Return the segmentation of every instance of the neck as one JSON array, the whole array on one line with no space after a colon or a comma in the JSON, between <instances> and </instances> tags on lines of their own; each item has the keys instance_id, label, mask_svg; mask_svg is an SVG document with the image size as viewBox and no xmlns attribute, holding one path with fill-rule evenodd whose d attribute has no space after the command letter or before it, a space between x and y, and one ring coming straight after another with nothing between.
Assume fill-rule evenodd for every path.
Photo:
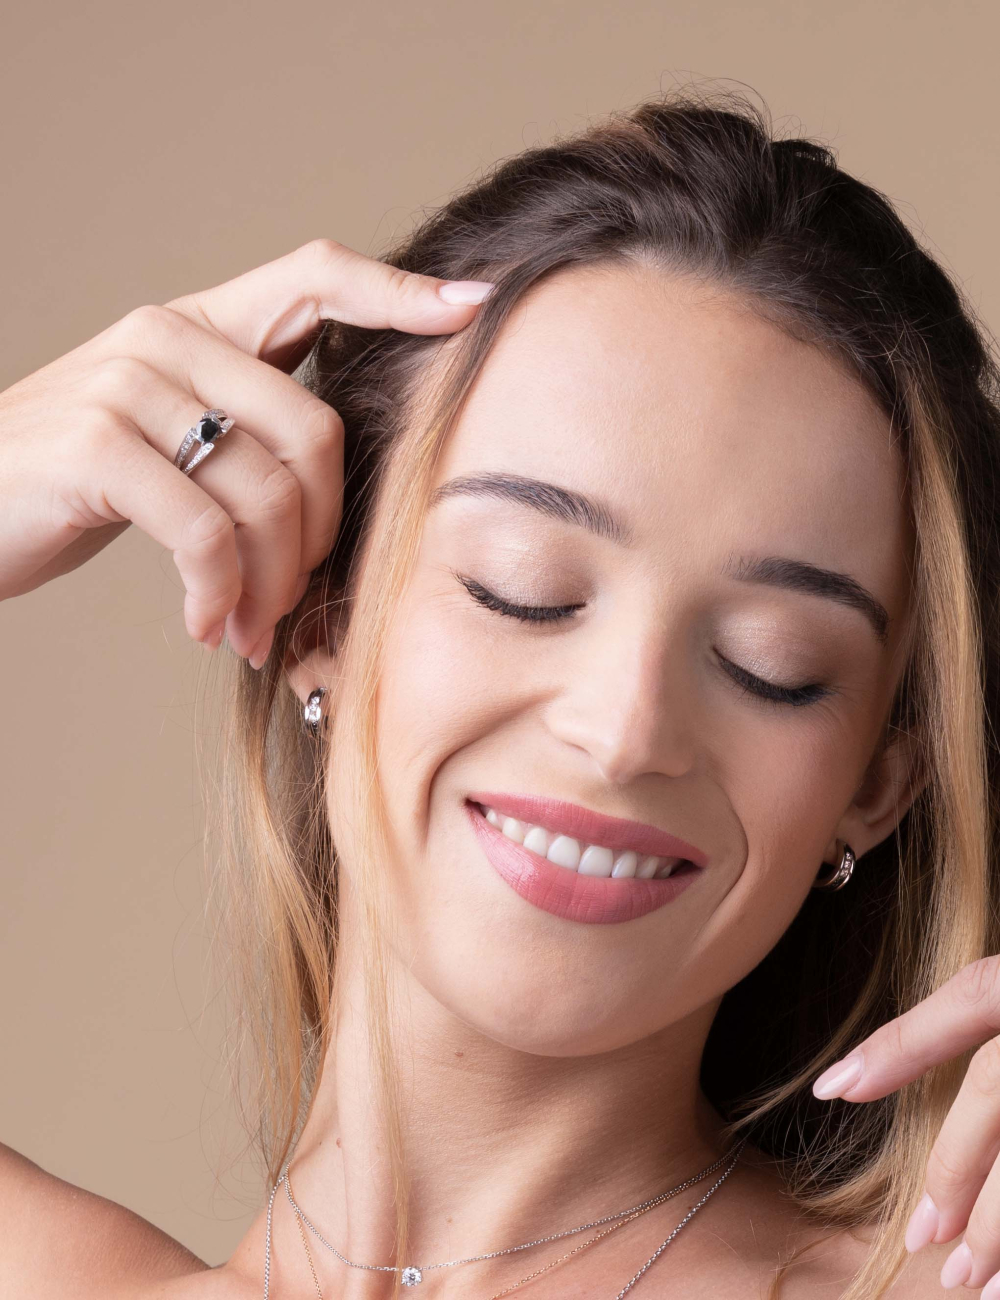
<instances>
[{"instance_id":1,"label":"neck","mask_svg":"<svg viewBox=\"0 0 1000 1300\"><path fill-rule=\"evenodd\" d=\"M354 1263L429 1265L497 1251L624 1211L693 1177L732 1148L719 1139L723 1123L698 1084L702 1049L719 1001L706 1005L657 1034L621 1049L585 1056L547 1057L520 1051L488 1039L443 1007L399 966L391 972L406 1021L394 1033L402 1086L404 1155L411 1179L410 1260L393 1261L393 1195L385 1144L372 1103L376 1087L369 1067L362 976L355 943L342 939L335 1030L308 1117L288 1167L296 1202L327 1241ZM548 1244L486 1261L433 1270L410 1295L431 1294L438 1300L470 1292L490 1296L613 1225L607 1224ZM273 1201L271 1293L316 1294L308 1262L283 1183ZM346 1266L305 1226L306 1236L325 1300L382 1300L391 1293L393 1274ZM629 1241L628 1260L644 1263L643 1244L657 1246L724 1170L726 1166L608 1238ZM583 1277L614 1249L602 1241L552 1270L556 1294L572 1268ZM263 1248L263 1214L237 1252L248 1275L260 1277Z\"/></svg>"}]
</instances>

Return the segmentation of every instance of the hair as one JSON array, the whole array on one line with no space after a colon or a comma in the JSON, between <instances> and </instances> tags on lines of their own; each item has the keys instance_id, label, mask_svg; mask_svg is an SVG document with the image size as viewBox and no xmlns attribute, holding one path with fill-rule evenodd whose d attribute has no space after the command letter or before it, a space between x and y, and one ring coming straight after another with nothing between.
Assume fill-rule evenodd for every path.
<instances>
[{"instance_id":1,"label":"hair","mask_svg":"<svg viewBox=\"0 0 1000 1300\"><path fill-rule=\"evenodd\" d=\"M361 845L350 865L362 913L371 1046L397 1198L397 1259L407 1258L409 1182L403 1159L386 962L391 922L380 883L388 842L375 750L375 703L384 639L412 566L439 454L508 314L532 287L563 270L600 264L690 274L739 297L763 318L839 358L885 412L903 461L914 528L911 645L873 760L900 731L916 743L924 784L890 836L863 857L846 891L812 891L769 955L724 995L705 1048L700 1082L734 1139L746 1135L779 1167L790 1195L818 1226L873 1230L872 1247L843 1300L881 1297L907 1258L901 1239L937 1134L969 1063L965 1054L862 1106L813 1098L811 1080L854 1044L999 947L994 863L999 758L987 720L997 713L1000 672L997 614L1000 376L983 327L946 271L921 249L885 195L841 170L830 147L802 138L776 138L768 111L740 93L678 89L500 162L426 218L381 259L402 272L496 283L470 325L454 336L426 336L324 321L301 370L302 382L339 412L344 424L344 499L339 535L298 607L279 622L272 652L260 673L235 660L223 740L222 853L212 872L234 984L236 1092L249 1137L273 1184L294 1147L330 1047L338 945L338 819L342 815ZM282 666L287 652L329 644L348 689L338 701L347 754L308 736ZM325 776L335 762L350 773L353 806L328 813ZM770 1296L775 1298L797 1255L777 1266ZM301 249L302 258L331 256L328 242Z\"/></svg>"}]
</instances>

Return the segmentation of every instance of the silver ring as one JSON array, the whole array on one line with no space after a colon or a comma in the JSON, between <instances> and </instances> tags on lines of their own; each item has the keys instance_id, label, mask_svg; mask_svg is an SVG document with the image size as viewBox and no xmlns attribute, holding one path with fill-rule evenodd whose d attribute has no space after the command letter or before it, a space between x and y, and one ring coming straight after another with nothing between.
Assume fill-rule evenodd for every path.
<instances>
[{"instance_id":1,"label":"silver ring","mask_svg":"<svg viewBox=\"0 0 1000 1300\"><path fill-rule=\"evenodd\" d=\"M189 474L213 449L216 444L229 430L235 421L219 408L205 410L197 423L191 427L181 443L173 462L176 467L181 468L185 474ZM181 464L195 442L200 444L196 453L191 458L186 465Z\"/></svg>"}]
</instances>

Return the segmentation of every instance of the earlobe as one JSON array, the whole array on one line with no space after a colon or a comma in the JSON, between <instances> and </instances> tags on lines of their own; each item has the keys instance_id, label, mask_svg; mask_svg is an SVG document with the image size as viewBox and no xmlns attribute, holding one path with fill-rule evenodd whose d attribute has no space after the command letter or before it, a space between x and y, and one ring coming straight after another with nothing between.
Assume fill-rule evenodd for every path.
<instances>
[{"instance_id":1,"label":"earlobe","mask_svg":"<svg viewBox=\"0 0 1000 1300\"><path fill-rule=\"evenodd\" d=\"M284 668L290 685L304 707L307 702L310 694L319 686L332 689L336 675L336 665L334 657L328 652L320 649L314 649L303 655L297 655L291 648Z\"/></svg>"}]
</instances>

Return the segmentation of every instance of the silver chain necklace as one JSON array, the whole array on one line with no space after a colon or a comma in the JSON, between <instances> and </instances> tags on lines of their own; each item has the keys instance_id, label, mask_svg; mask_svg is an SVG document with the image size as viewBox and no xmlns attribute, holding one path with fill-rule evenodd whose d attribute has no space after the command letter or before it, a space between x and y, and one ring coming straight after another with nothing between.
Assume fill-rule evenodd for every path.
<instances>
[{"instance_id":1,"label":"silver chain necklace","mask_svg":"<svg viewBox=\"0 0 1000 1300\"><path fill-rule=\"evenodd\" d=\"M724 1155L696 1175L670 1190L629 1209L535 1241L473 1257L437 1264L405 1267L359 1264L349 1260L325 1239L293 1199L288 1185L287 1174L290 1158L270 1192L266 1222L264 1280L263 1300L269 1300L273 1202L279 1187L284 1181L288 1198L295 1212L321 1242L348 1266L369 1270L402 1272L402 1285L411 1286L421 1283L424 1273L433 1269L480 1261L515 1252L581 1232L593 1227L642 1211L669 1198L704 1178L725 1161ZM620 1300L636 1283L693 1215L709 1198L732 1171L748 1138L744 1138L736 1145L730 1165L701 1200L696 1203L642 1267L613 1299Z\"/></svg>"}]
</instances>

